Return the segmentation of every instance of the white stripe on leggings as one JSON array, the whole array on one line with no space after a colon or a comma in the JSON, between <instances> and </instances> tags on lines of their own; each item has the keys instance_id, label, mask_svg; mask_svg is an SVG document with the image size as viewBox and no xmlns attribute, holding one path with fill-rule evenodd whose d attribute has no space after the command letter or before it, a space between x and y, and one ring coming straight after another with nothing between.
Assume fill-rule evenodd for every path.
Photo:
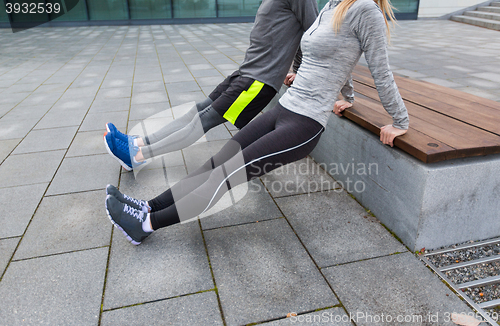
<instances>
[{"instance_id":1,"label":"white stripe on leggings","mask_svg":"<svg viewBox=\"0 0 500 326\"><path fill-rule=\"evenodd\" d=\"M209 203L202 213L199 214L201 214L205 213L210 206L216 195L220 189L223 184L234 174L243 168L255 162L272 156L277 155L293 150L302 146L313 140L315 138L322 132L324 128L322 128L317 134L310 139L301 144L295 146L291 148L287 149L277 152L269 154L253 160L250 162L240 167L227 176L220 184L216 190Z\"/></svg>"}]
</instances>

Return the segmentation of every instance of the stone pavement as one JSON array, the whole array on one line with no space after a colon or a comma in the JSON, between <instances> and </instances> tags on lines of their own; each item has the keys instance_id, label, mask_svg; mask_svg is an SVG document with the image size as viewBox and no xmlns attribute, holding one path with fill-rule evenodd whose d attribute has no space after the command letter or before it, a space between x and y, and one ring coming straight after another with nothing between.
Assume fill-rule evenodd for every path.
<instances>
[{"instance_id":1,"label":"stone pavement","mask_svg":"<svg viewBox=\"0 0 500 326\"><path fill-rule=\"evenodd\" d=\"M176 106L205 98L224 76L232 72L243 59L251 24L163 26L39 28L12 35L11 30L0 30L0 200L4 211L0 216L0 325L242 325L250 323L272 325L308 324L357 325L389 324L408 325L449 325L445 318L449 312L470 312L469 308L389 232L308 158L252 182L245 197L232 207L215 213L198 221L161 229L135 248L107 220L104 207L105 185L111 183L130 195L148 199L166 189L214 154L237 129L228 123L213 130L197 145L165 156L136 175L124 172L105 150L102 140L105 122L112 121L120 128L130 130L147 117L161 113L152 123L163 124L183 114ZM500 100L500 32L448 21L402 22L394 34L390 57L396 73ZM296 318L285 318L290 311L300 315ZM439 323L428 319L439 314Z\"/></svg>"}]
</instances>

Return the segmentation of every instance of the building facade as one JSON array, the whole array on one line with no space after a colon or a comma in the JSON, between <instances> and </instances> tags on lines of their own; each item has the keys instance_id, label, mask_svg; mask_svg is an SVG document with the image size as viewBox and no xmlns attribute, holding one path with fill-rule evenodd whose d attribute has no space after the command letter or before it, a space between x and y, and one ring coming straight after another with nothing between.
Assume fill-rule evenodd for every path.
<instances>
[{"instance_id":1,"label":"building facade","mask_svg":"<svg viewBox=\"0 0 500 326\"><path fill-rule=\"evenodd\" d=\"M61 7L58 13L23 13L23 3L35 2L23 0L9 0L5 3L16 4L17 14L10 4L6 9L4 1L0 1L0 24L6 25L10 22L23 22L27 20L35 20L39 22L46 22L51 21L51 26L64 25L97 25L120 24L162 24L177 23L244 22L252 21L262 0L67 0L45 1L45 3L59 3ZM419 0L392 0L398 19L417 19L419 4ZM320 10L329 0L317 0Z\"/></svg>"}]
</instances>

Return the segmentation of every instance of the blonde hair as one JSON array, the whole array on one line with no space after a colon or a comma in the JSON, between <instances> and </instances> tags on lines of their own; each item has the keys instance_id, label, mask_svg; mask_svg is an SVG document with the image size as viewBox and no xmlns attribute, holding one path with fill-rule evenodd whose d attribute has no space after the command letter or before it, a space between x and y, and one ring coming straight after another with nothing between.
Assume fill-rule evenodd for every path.
<instances>
[{"instance_id":1,"label":"blonde hair","mask_svg":"<svg viewBox=\"0 0 500 326\"><path fill-rule=\"evenodd\" d=\"M338 4L336 8L332 19L333 21L333 27L336 34L339 30L344 20L348 10L357 0L343 0ZM394 25L396 21L393 10L394 8L389 0L374 0L382 11L387 29L387 35L390 42L390 28L389 23L387 17L388 16L391 21Z\"/></svg>"}]
</instances>

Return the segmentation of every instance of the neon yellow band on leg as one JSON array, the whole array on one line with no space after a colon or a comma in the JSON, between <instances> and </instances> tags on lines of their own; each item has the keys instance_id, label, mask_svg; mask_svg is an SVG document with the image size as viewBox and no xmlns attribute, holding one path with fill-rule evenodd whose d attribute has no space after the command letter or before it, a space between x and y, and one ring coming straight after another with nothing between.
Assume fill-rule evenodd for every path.
<instances>
[{"instance_id":1,"label":"neon yellow band on leg","mask_svg":"<svg viewBox=\"0 0 500 326\"><path fill-rule=\"evenodd\" d=\"M234 124L236 120L241 113L248 105L259 93L265 84L256 80L252 84L247 91L243 91L233 103L226 112L223 117L230 122Z\"/></svg>"}]
</instances>

